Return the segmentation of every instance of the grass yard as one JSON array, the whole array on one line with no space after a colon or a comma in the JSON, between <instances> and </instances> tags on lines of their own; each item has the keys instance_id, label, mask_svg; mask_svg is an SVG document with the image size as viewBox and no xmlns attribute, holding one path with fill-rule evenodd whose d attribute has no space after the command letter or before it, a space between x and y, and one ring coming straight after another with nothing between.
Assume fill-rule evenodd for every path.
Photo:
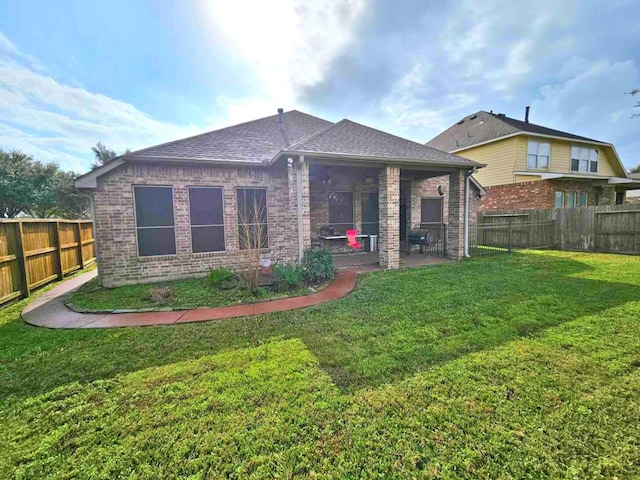
<instances>
[{"instance_id":1,"label":"grass yard","mask_svg":"<svg viewBox=\"0 0 640 480\"><path fill-rule=\"evenodd\" d=\"M393 272L376 272L360 277L357 289L347 298L312 309L201 324L106 330L48 330L25 326L18 317L24 301L0 311L0 478L269 478L273 477L396 478L639 478L640 470L640 257L560 252L529 252Z\"/></svg>"},{"instance_id":2,"label":"grass yard","mask_svg":"<svg viewBox=\"0 0 640 480\"><path fill-rule=\"evenodd\" d=\"M209 286L206 278L180 280L161 283L123 286L111 289L104 289L99 287L96 279L87 283L69 297L72 304L85 310L104 310L161 308L188 309L200 307L214 307L255 302L272 298L286 296L299 296L311 293L308 288L300 288L294 291L285 293L272 290L268 288L261 288L255 292L245 288L236 288L225 290ZM167 287L171 293L165 302L154 302L151 298L152 290Z\"/></svg>"}]
</instances>

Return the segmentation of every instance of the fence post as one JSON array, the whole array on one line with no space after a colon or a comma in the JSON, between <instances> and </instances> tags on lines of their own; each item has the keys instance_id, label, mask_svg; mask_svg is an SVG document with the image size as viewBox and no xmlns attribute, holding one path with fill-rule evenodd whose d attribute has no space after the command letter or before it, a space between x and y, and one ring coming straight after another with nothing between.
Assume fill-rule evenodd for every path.
<instances>
[{"instance_id":1,"label":"fence post","mask_svg":"<svg viewBox=\"0 0 640 480\"><path fill-rule=\"evenodd\" d=\"M443 244L443 257L446 257L447 253L447 224L443 224L443 232L444 230L443 239L444 239Z\"/></svg>"},{"instance_id":2,"label":"fence post","mask_svg":"<svg viewBox=\"0 0 640 480\"><path fill-rule=\"evenodd\" d=\"M60 222L55 222L55 231L56 253L57 264L58 276L57 274L59 280L62 280L64 275L63 273L62 256L62 251L60 237Z\"/></svg>"},{"instance_id":3,"label":"fence post","mask_svg":"<svg viewBox=\"0 0 640 480\"><path fill-rule=\"evenodd\" d=\"M79 220L76 224L77 230L78 252L78 256L80 264L80 269L84 269L83 249L82 238L82 230L80 221Z\"/></svg>"},{"instance_id":4,"label":"fence post","mask_svg":"<svg viewBox=\"0 0 640 480\"><path fill-rule=\"evenodd\" d=\"M512 222L510 219L508 222L508 252L511 253L512 251Z\"/></svg>"},{"instance_id":5,"label":"fence post","mask_svg":"<svg viewBox=\"0 0 640 480\"><path fill-rule=\"evenodd\" d=\"M594 209L594 226L593 230L594 252L598 252L598 236L599 238L598 231L598 213L596 209Z\"/></svg>"},{"instance_id":6,"label":"fence post","mask_svg":"<svg viewBox=\"0 0 640 480\"><path fill-rule=\"evenodd\" d=\"M23 284L23 291L25 298L30 296L29 280L29 276L27 266L27 258L25 253L23 237L23 230L22 221L18 221L16 231L17 229L17 245L19 250L18 255L20 271L21 280Z\"/></svg>"}]
</instances>

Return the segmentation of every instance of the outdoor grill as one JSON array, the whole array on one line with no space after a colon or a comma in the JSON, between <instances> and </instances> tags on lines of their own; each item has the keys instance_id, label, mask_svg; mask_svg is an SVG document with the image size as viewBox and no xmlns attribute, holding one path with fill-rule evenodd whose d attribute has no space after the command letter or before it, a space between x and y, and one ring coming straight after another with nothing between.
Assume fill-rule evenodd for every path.
<instances>
[{"instance_id":1,"label":"outdoor grill","mask_svg":"<svg viewBox=\"0 0 640 480\"><path fill-rule=\"evenodd\" d=\"M412 244L413 245L419 245L422 253L423 249L426 255L426 247L432 244L432 234L429 230L425 229L410 229L407 236L408 248L408 254L410 254Z\"/></svg>"}]
</instances>

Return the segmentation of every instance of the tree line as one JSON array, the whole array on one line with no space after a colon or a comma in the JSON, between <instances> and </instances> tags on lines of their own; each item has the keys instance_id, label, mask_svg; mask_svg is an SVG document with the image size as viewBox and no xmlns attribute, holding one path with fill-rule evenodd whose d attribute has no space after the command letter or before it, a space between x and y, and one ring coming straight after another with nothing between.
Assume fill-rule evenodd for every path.
<instances>
[{"instance_id":1,"label":"tree line","mask_svg":"<svg viewBox=\"0 0 640 480\"><path fill-rule=\"evenodd\" d=\"M89 201L74 186L74 179L79 176L78 172L62 170L55 162L46 163L36 160L30 155L18 150L6 151L0 147L0 218L13 218L25 216L37 218L67 218L72 219L87 218L89 214ZM117 154L100 142L91 148L95 158L90 168L95 168L115 158Z\"/></svg>"}]
</instances>

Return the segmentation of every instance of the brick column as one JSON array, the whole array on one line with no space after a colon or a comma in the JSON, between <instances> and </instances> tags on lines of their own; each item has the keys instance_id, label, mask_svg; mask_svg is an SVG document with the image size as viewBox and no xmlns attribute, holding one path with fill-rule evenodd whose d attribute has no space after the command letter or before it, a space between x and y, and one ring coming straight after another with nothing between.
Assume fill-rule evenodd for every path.
<instances>
[{"instance_id":1,"label":"brick column","mask_svg":"<svg viewBox=\"0 0 640 480\"><path fill-rule=\"evenodd\" d=\"M288 227L292 239L290 251L290 260L294 261L299 259L299 236L298 227L299 223L298 210L300 208L302 212L302 242L304 250L311 247L310 210L309 181L309 163L306 161L300 165L297 158L294 158L294 162L292 166L287 166L287 173L289 200L289 218ZM301 185L301 197L298 193L298 185ZM301 198L301 205L297 204Z\"/></svg>"},{"instance_id":2,"label":"brick column","mask_svg":"<svg viewBox=\"0 0 640 480\"><path fill-rule=\"evenodd\" d=\"M455 170L449 174L449 206L447 236L447 248L446 257L454 259L461 259L464 254L464 197L465 175L463 170Z\"/></svg>"},{"instance_id":3,"label":"brick column","mask_svg":"<svg viewBox=\"0 0 640 480\"><path fill-rule=\"evenodd\" d=\"M399 231L400 227L399 223L400 217L400 169L396 167L387 166L379 172L379 263L382 268L394 269L399 268L400 258Z\"/></svg>"}]
</instances>

